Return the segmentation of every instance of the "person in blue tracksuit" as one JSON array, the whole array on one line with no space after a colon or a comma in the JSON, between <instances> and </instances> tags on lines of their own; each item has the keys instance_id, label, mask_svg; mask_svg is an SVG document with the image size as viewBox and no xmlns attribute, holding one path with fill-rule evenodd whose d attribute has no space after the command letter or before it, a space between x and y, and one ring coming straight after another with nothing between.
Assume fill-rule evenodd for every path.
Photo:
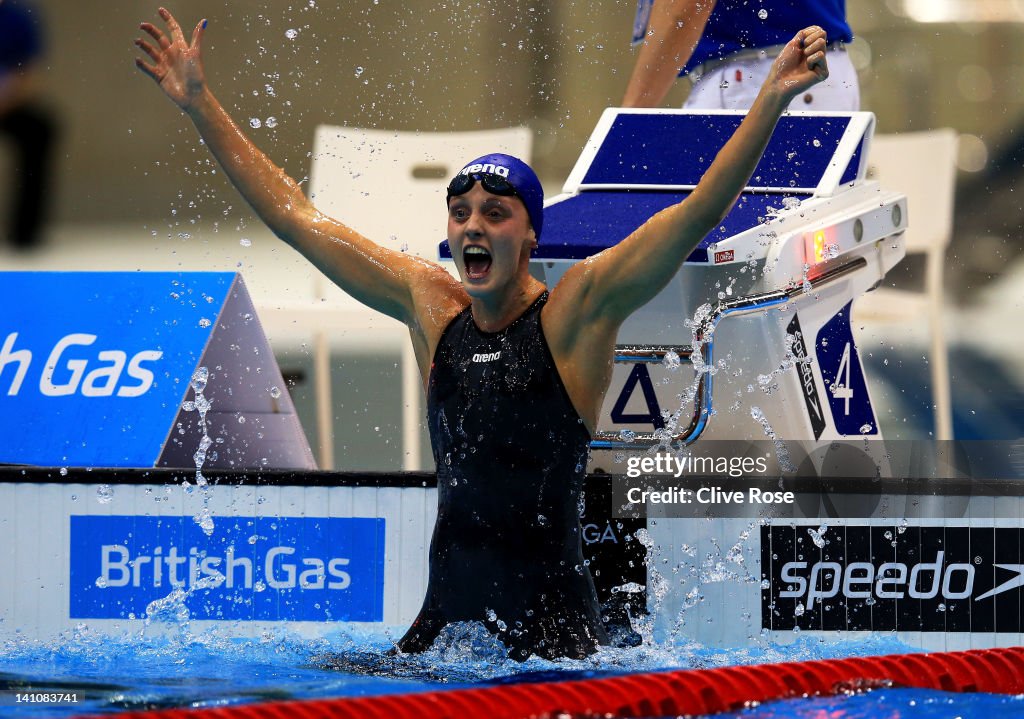
<instances>
[{"instance_id":1,"label":"person in blue tracksuit","mask_svg":"<svg viewBox=\"0 0 1024 719\"><path fill-rule=\"evenodd\" d=\"M683 107L687 109L747 109L752 105L778 54L795 32L809 23L823 27L828 37L829 79L796 96L788 109L851 111L859 110L859 86L855 69L845 47L853 38L845 13L845 0L638 0L633 40L640 48L622 103L628 109L660 106L678 77L686 77L693 84Z\"/></svg>"}]
</instances>

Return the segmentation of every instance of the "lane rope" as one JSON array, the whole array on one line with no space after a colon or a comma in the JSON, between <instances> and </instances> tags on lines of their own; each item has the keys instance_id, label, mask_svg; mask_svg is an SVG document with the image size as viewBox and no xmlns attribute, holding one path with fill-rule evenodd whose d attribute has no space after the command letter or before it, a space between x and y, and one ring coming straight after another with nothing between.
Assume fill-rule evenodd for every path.
<instances>
[{"instance_id":1,"label":"lane rope","mask_svg":"<svg viewBox=\"0 0 1024 719\"><path fill-rule=\"evenodd\" d=\"M738 709L755 702L891 686L941 690L951 692L1024 693L1024 647L955 652L862 657L635 674L606 678L355 698L276 702L200 709L177 709L117 714L120 719L458 719L468 718L515 719L569 717L641 717L709 714Z\"/></svg>"}]
</instances>

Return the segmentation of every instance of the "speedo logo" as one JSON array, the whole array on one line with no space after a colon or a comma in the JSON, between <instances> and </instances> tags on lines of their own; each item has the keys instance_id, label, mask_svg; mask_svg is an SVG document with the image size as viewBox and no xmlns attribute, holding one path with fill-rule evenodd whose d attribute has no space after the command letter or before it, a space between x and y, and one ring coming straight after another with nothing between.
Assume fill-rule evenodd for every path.
<instances>
[{"instance_id":1,"label":"speedo logo","mask_svg":"<svg viewBox=\"0 0 1024 719\"><path fill-rule=\"evenodd\" d=\"M775 630L807 629L849 631L918 631L927 632L1018 633L1024 629L1024 561L1019 550L1024 542L1024 527L944 526L890 526L847 524L820 529L815 525L774 525L761 527L762 627Z\"/></svg>"},{"instance_id":2,"label":"speedo logo","mask_svg":"<svg viewBox=\"0 0 1024 719\"><path fill-rule=\"evenodd\" d=\"M499 359L501 355L501 351L497 351L492 353L477 353L473 355L472 360L474 362L490 362Z\"/></svg>"},{"instance_id":3,"label":"speedo logo","mask_svg":"<svg viewBox=\"0 0 1024 719\"><path fill-rule=\"evenodd\" d=\"M463 175L467 175L480 173L493 174L506 178L509 176L509 169L505 167L488 163L482 164L478 163L466 167L459 173Z\"/></svg>"},{"instance_id":4,"label":"speedo logo","mask_svg":"<svg viewBox=\"0 0 1024 719\"><path fill-rule=\"evenodd\" d=\"M792 354L796 360L795 365L815 439L819 439L826 426L822 403L817 390L811 365L801 329L798 316L795 315L787 327L787 332L792 338Z\"/></svg>"},{"instance_id":5,"label":"speedo logo","mask_svg":"<svg viewBox=\"0 0 1024 719\"><path fill-rule=\"evenodd\" d=\"M789 587L777 595L782 598L795 598L804 601L808 612L823 600L830 599L840 594L847 599L933 599L939 597L946 600L966 599L974 593L975 567L968 563L944 563L945 552L939 550L933 560L909 565L902 562L885 562L878 565L868 562L850 562L844 567L838 562L820 561L808 566L808 562L794 561L785 563L781 569L781 581ZM977 599L991 597L1000 592L993 590ZM1012 588L1007 581L999 590L1006 591Z\"/></svg>"}]
</instances>

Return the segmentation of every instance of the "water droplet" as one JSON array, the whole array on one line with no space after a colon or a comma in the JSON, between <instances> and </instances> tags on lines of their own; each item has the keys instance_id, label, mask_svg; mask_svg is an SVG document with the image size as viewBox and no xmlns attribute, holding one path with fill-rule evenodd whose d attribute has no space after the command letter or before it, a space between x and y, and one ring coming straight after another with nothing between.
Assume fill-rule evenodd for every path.
<instances>
[{"instance_id":1,"label":"water droplet","mask_svg":"<svg viewBox=\"0 0 1024 719\"><path fill-rule=\"evenodd\" d=\"M758 11L758 18L762 21L767 19L768 15L768 11L763 8Z\"/></svg>"},{"instance_id":2,"label":"water droplet","mask_svg":"<svg viewBox=\"0 0 1024 719\"><path fill-rule=\"evenodd\" d=\"M65 467L61 467L59 471L60 475L63 476L67 476L69 470Z\"/></svg>"},{"instance_id":3,"label":"water droplet","mask_svg":"<svg viewBox=\"0 0 1024 719\"><path fill-rule=\"evenodd\" d=\"M357 66L355 69L355 77L359 77L363 74L364 70L365 69L361 66Z\"/></svg>"},{"instance_id":4,"label":"water droplet","mask_svg":"<svg viewBox=\"0 0 1024 719\"><path fill-rule=\"evenodd\" d=\"M212 323L209 319L205 318L201 318L198 323L200 327L205 328L206 328L210 327Z\"/></svg>"},{"instance_id":5,"label":"water droplet","mask_svg":"<svg viewBox=\"0 0 1024 719\"><path fill-rule=\"evenodd\" d=\"M672 350L667 350L662 361L663 366L671 372L679 369L681 361L679 354Z\"/></svg>"},{"instance_id":6,"label":"water droplet","mask_svg":"<svg viewBox=\"0 0 1024 719\"><path fill-rule=\"evenodd\" d=\"M248 247L252 244L250 239L246 238L241 238L239 242L240 245L244 247Z\"/></svg>"},{"instance_id":7,"label":"water droplet","mask_svg":"<svg viewBox=\"0 0 1024 719\"><path fill-rule=\"evenodd\" d=\"M261 119L253 117L249 119L249 124L251 128L256 129L260 128L262 125Z\"/></svg>"},{"instance_id":8,"label":"water droplet","mask_svg":"<svg viewBox=\"0 0 1024 719\"><path fill-rule=\"evenodd\" d=\"M114 495L114 492L110 485L102 484L98 486L96 491L97 501L102 504L106 504L110 503Z\"/></svg>"},{"instance_id":9,"label":"water droplet","mask_svg":"<svg viewBox=\"0 0 1024 719\"><path fill-rule=\"evenodd\" d=\"M265 123L267 127L272 129L276 127L278 123L276 117L272 116L268 117Z\"/></svg>"},{"instance_id":10,"label":"water droplet","mask_svg":"<svg viewBox=\"0 0 1024 719\"><path fill-rule=\"evenodd\" d=\"M281 390L276 386L272 386L270 389L270 393L271 397L275 399L280 398L281 394Z\"/></svg>"},{"instance_id":11,"label":"water droplet","mask_svg":"<svg viewBox=\"0 0 1024 719\"><path fill-rule=\"evenodd\" d=\"M298 30L291 28L293 29L288 29L285 33L286 38L290 40L294 40L298 34Z\"/></svg>"}]
</instances>

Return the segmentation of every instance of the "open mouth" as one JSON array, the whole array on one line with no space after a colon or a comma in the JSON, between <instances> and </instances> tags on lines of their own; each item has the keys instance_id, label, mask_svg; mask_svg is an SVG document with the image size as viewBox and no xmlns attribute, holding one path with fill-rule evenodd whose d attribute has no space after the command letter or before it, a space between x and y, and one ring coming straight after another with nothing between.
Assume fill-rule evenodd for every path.
<instances>
[{"instance_id":1,"label":"open mouth","mask_svg":"<svg viewBox=\"0 0 1024 719\"><path fill-rule=\"evenodd\" d=\"M480 279L486 277L489 272L491 266L492 260L490 253L482 247L476 246L466 246L463 252L463 258L467 276L470 279Z\"/></svg>"}]
</instances>

